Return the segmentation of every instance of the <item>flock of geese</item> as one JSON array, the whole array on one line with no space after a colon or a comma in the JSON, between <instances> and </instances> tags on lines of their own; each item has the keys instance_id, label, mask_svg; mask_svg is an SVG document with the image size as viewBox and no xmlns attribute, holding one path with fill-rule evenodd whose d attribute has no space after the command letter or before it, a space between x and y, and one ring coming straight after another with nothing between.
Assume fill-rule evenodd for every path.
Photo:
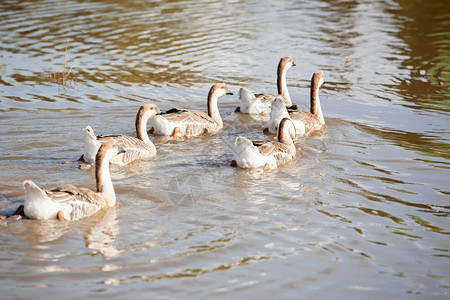
<instances>
[{"instance_id":1,"label":"flock of geese","mask_svg":"<svg viewBox=\"0 0 450 300\"><path fill-rule=\"evenodd\" d=\"M149 138L149 134L153 134L177 137L191 137L206 133L212 134L221 130L223 126L217 103L219 97L231 94L224 83L219 83L212 86L207 97L207 113L195 110L175 108L161 113L154 104L144 104L138 111L135 124L136 137L121 135L104 135L96 136L90 126L84 127L84 151L81 159L87 164L95 164L96 192L86 188L79 188L69 184L60 185L52 189L42 189L30 180L24 180L25 196L25 204L18 209L15 214L23 214L30 219L46 219L75 220L92 215L104 207L113 207L117 201L110 174L110 163L124 166L137 159L147 159L156 155L156 148ZM280 165L294 158L296 151L294 141L296 136L309 134L322 128L325 123L319 100L319 90L324 81L323 71L318 71L313 74L311 82L310 112L301 111L292 103L286 83L286 71L296 64L289 57L284 57L279 61L277 76L278 94L260 93L254 94L244 87L239 90L240 106L234 112L270 116L265 131L278 134L276 140L252 141L240 135L235 141L235 157L230 165L245 168L263 168L265 171L275 169ZM147 131L147 123L150 119L152 127Z\"/></svg>"}]
</instances>

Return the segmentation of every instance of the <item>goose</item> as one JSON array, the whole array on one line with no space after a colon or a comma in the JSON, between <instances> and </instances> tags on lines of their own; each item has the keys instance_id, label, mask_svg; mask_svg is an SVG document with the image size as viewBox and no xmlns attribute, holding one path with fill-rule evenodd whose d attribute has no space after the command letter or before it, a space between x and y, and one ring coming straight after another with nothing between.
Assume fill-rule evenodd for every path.
<instances>
[{"instance_id":1,"label":"goose","mask_svg":"<svg viewBox=\"0 0 450 300\"><path fill-rule=\"evenodd\" d=\"M175 138L179 136L196 136L206 132L211 133L215 133L222 129L223 123L217 105L218 98L225 95L232 95L232 94L224 83L217 83L212 86L209 92L207 99L208 114L200 111L188 109L182 109L174 108L163 113L159 114L151 119L152 127L149 132L159 135L171 136Z\"/></svg>"},{"instance_id":2,"label":"goose","mask_svg":"<svg viewBox=\"0 0 450 300\"><path fill-rule=\"evenodd\" d=\"M239 112L251 114L260 114L265 115L270 112L270 103L278 97L282 98L286 106L296 108L292 103L287 86L286 79L286 73L291 67L296 65L290 56L286 56L281 58L278 65L277 74L277 84L278 94L266 93L256 93L254 94L244 87L243 91L239 93L240 103L240 107L236 108L235 112ZM261 103L265 104L267 105L262 105Z\"/></svg>"},{"instance_id":3,"label":"goose","mask_svg":"<svg viewBox=\"0 0 450 300\"><path fill-rule=\"evenodd\" d=\"M25 180L23 184L26 192L25 196L24 213L28 218L35 219L77 220L92 215L104 207L113 207L116 203L116 197L110 174L109 165L110 160L118 154L119 150L116 142L112 140L101 145L96 156L95 174L96 178L97 193L87 188L79 188L69 184L60 185L51 189L43 189L39 187L31 180Z\"/></svg>"},{"instance_id":4,"label":"goose","mask_svg":"<svg viewBox=\"0 0 450 300\"><path fill-rule=\"evenodd\" d=\"M261 98L257 98L251 91L244 87L242 87L239 91L240 104L239 111L243 113L251 114L255 114L255 115L259 114L265 116L271 111L271 103L263 102Z\"/></svg>"},{"instance_id":5,"label":"goose","mask_svg":"<svg viewBox=\"0 0 450 300\"><path fill-rule=\"evenodd\" d=\"M293 141L295 138L295 130L294 125L291 120L287 118L283 118L280 123L278 132L277 141L253 141L241 136L237 137L235 141L235 160L232 161L231 165L243 168L254 168L263 167L265 171L275 169L280 165L292 159L296 154L296 148Z\"/></svg>"},{"instance_id":6,"label":"goose","mask_svg":"<svg viewBox=\"0 0 450 300\"><path fill-rule=\"evenodd\" d=\"M117 140L118 144L124 151L111 159L111 163L123 166L128 164L137 159L146 159L155 156L157 152L155 146L150 140L147 133L146 125L148 120L157 114L157 107L153 104L146 104L141 106L136 116L136 120L135 125L137 138L124 135L102 135L96 136L92 128L88 126L83 130L84 136L84 153L80 159L80 160L84 159L85 162L90 164L94 163L96 154L101 144L112 139Z\"/></svg>"},{"instance_id":7,"label":"goose","mask_svg":"<svg viewBox=\"0 0 450 300\"><path fill-rule=\"evenodd\" d=\"M325 126L325 122L320 103L319 94L320 88L324 82L324 75L322 71L316 71L313 75L311 81L310 104L310 112L295 110L288 110L279 103L273 103L269 121L268 122L268 131L276 134L278 121L285 117L289 117L294 123L297 130L297 134L305 134L307 135L314 131L320 130Z\"/></svg>"}]
</instances>

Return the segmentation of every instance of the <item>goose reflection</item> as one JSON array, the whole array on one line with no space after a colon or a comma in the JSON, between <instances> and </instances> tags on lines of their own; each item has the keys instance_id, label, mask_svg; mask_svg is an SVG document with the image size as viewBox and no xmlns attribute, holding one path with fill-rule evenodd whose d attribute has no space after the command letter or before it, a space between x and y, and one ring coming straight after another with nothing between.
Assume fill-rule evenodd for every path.
<instances>
[{"instance_id":1,"label":"goose reflection","mask_svg":"<svg viewBox=\"0 0 450 300\"><path fill-rule=\"evenodd\" d=\"M63 237L69 230L69 222L61 222L57 220L28 220L26 219L23 221L27 223L27 234L25 235L27 239L31 245L35 245L52 242L56 241Z\"/></svg>"},{"instance_id":2,"label":"goose reflection","mask_svg":"<svg viewBox=\"0 0 450 300\"><path fill-rule=\"evenodd\" d=\"M107 208L104 212L98 219L92 227L88 229L84 235L86 243L86 248L94 250L93 255L100 254L107 258L120 256L121 250L117 249L116 240L120 232L118 222L117 212L116 212L115 208Z\"/></svg>"},{"instance_id":3,"label":"goose reflection","mask_svg":"<svg viewBox=\"0 0 450 300\"><path fill-rule=\"evenodd\" d=\"M80 228L73 230L74 226L71 222L63 222L56 220L23 220L27 227L22 230L27 233L23 235L29 247L43 249L48 249L47 244L56 242L65 243L70 242L62 240L75 238L78 244L77 232L81 229L85 242L85 246L89 249L95 250L89 253L93 255L100 254L106 258L115 257L121 254L121 251L117 249L115 242L119 234L119 230L117 214L115 208L108 208L104 210L104 214L94 216L87 218L85 223L87 231ZM52 255L56 255L54 252Z\"/></svg>"}]
</instances>

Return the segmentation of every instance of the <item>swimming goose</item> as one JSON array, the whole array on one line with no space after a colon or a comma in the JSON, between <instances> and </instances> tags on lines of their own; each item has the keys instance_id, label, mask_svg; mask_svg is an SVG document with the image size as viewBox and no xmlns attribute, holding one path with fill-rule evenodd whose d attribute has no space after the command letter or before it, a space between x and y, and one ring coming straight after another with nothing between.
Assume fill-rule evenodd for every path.
<instances>
[{"instance_id":1,"label":"swimming goose","mask_svg":"<svg viewBox=\"0 0 450 300\"><path fill-rule=\"evenodd\" d=\"M25 180L23 183L26 193L25 197L24 212L27 217L33 219L48 219L71 220L77 220L92 215L104 207L113 207L116 202L116 198L114 188L110 176L109 163L112 158L118 154L118 147L116 141L108 141L99 148L96 158L96 169L95 173L96 179L97 193L87 188L79 188L69 184L60 185L52 189L47 190L39 188L35 183L30 180Z\"/></svg>"},{"instance_id":2,"label":"swimming goose","mask_svg":"<svg viewBox=\"0 0 450 300\"><path fill-rule=\"evenodd\" d=\"M278 132L277 141L253 141L241 136L237 137L235 143L235 160L232 161L232 166L238 166L242 168L254 168L263 167L265 171L278 168L277 167L281 164L293 159L296 153L296 148L293 141L295 138L295 130L294 125L291 120L287 118L283 118L280 123Z\"/></svg>"},{"instance_id":3,"label":"swimming goose","mask_svg":"<svg viewBox=\"0 0 450 300\"><path fill-rule=\"evenodd\" d=\"M150 158L156 155L156 149L154 145L150 140L147 133L147 121L157 114L157 107L153 104L146 104L141 106L136 116L135 126L137 138L124 135L103 135L95 136L93 129L88 125L84 130L84 153L82 157L86 163L94 163L96 154L101 144L106 142L112 139L117 140L118 144L125 152L119 154L111 159L111 163L123 166L135 160Z\"/></svg>"},{"instance_id":4,"label":"swimming goose","mask_svg":"<svg viewBox=\"0 0 450 300\"><path fill-rule=\"evenodd\" d=\"M319 91L324 82L324 73L321 71L316 71L313 75L311 80L310 101L310 112L294 110L289 112L291 119L295 122L302 122L305 126L305 134L309 134L314 131L320 130L325 124L325 122L321 107L319 96Z\"/></svg>"},{"instance_id":5,"label":"swimming goose","mask_svg":"<svg viewBox=\"0 0 450 300\"><path fill-rule=\"evenodd\" d=\"M253 93L243 86L239 91L240 105L239 110L237 109L235 110L242 112L242 113L267 115L271 110L271 103L261 101L261 98L257 98Z\"/></svg>"},{"instance_id":6,"label":"swimming goose","mask_svg":"<svg viewBox=\"0 0 450 300\"><path fill-rule=\"evenodd\" d=\"M206 132L211 133L217 132L224 126L217 106L217 101L219 97L226 95L233 95L229 91L224 83L217 83L210 88L207 100L208 114L195 110L174 108L164 113L159 114L152 118L151 122L153 127L149 132L159 135L163 135L175 137L180 136L196 136Z\"/></svg>"},{"instance_id":7,"label":"swimming goose","mask_svg":"<svg viewBox=\"0 0 450 300\"><path fill-rule=\"evenodd\" d=\"M324 75L322 71L318 71L313 74L311 81L310 104L310 112L294 110L289 111L284 107L282 105L273 103L269 121L268 122L268 131L272 133L276 133L278 121L287 116L294 122L297 130L297 134L309 134L314 131L320 130L325 124L325 122L321 108L319 96L319 90L324 82Z\"/></svg>"},{"instance_id":8,"label":"swimming goose","mask_svg":"<svg viewBox=\"0 0 450 300\"><path fill-rule=\"evenodd\" d=\"M276 98L281 96L287 108L293 106L289 93L287 86L286 80L286 76L287 70L296 65L293 61L291 57L287 56L281 58L278 65L277 74L277 84L278 94L266 93L258 93L252 94L248 89L244 89L242 93L240 91L240 106L234 112L239 112L251 114L268 114L270 111L270 103L276 99ZM266 106L259 104L261 103L267 104Z\"/></svg>"}]
</instances>

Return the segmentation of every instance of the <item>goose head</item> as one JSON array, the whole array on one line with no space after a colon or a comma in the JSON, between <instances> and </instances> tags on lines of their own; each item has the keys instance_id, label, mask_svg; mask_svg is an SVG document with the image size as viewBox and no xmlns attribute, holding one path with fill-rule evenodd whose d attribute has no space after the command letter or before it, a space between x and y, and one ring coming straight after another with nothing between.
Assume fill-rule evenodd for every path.
<instances>
[{"instance_id":1,"label":"goose head","mask_svg":"<svg viewBox=\"0 0 450 300\"><path fill-rule=\"evenodd\" d=\"M209 92L208 99L210 99L213 97L217 98L225 95L232 95L234 94L230 91L228 89L225 83L215 83L211 88Z\"/></svg>"},{"instance_id":2,"label":"goose head","mask_svg":"<svg viewBox=\"0 0 450 300\"><path fill-rule=\"evenodd\" d=\"M102 144L98 150L96 156L96 160L99 164L100 163L105 160L109 161L111 158L117 155L122 152L123 152L123 148L119 150L118 142L116 140L112 139Z\"/></svg>"},{"instance_id":3,"label":"goose head","mask_svg":"<svg viewBox=\"0 0 450 300\"><path fill-rule=\"evenodd\" d=\"M311 82L311 87L313 90L317 90L323 85L324 81L324 75L323 71L319 70L320 71L317 71L313 74Z\"/></svg>"},{"instance_id":4,"label":"goose head","mask_svg":"<svg viewBox=\"0 0 450 300\"><path fill-rule=\"evenodd\" d=\"M279 66L279 70L287 70L294 66L296 66L295 62L294 62L290 56L285 56L280 59Z\"/></svg>"},{"instance_id":5,"label":"goose head","mask_svg":"<svg viewBox=\"0 0 450 300\"><path fill-rule=\"evenodd\" d=\"M144 121L154 117L155 115L159 113L159 111L156 105L151 103L141 106L137 114L136 119L136 126L138 126L138 123L143 120Z\"/></svg>"},{"instance_id":6,"label":"goose head","mask_svg":"<svg viewBox=\"0 0 450 300\"><path fill-rule=\"evenodd\" d=\"M148 116L148 119L154 117L157 113L158 115L159 111L156 105L152 103L150 103L142 106L141 109L142 109L145 116Z\"/></svg>"}]
</instances>

